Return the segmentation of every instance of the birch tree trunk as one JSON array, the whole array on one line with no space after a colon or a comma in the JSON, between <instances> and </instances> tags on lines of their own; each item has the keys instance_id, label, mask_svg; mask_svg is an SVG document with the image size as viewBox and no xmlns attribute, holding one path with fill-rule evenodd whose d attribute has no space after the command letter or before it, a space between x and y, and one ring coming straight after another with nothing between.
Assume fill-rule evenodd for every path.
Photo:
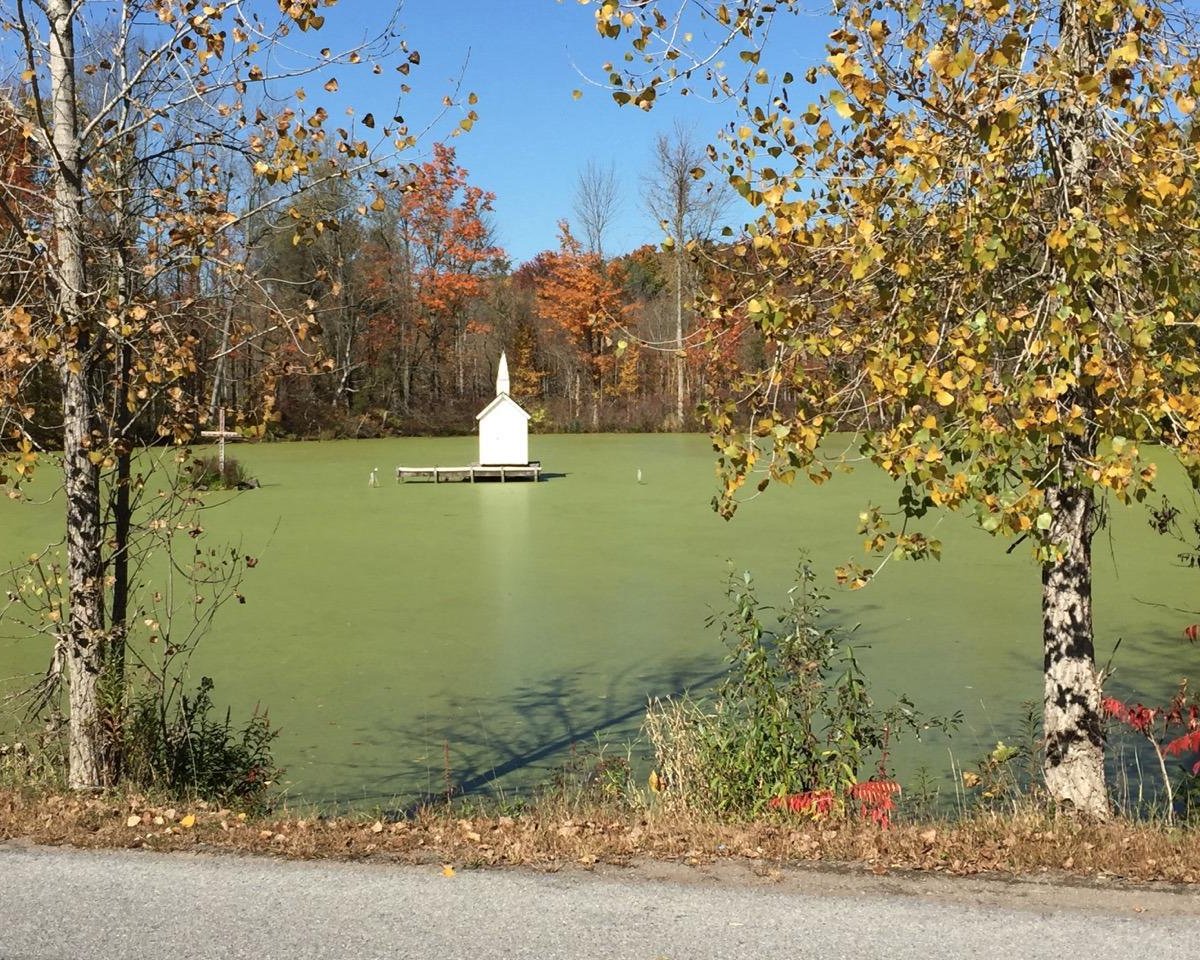
<instances>
[{"instance_id":1,"label":"birch tree trunk","mask_svg":"<svg viewBox=\"0 0 1200 960\"><path fill-rule=\"evenodd\" d=\"M52 89L52 143L55 155L53 174L53 225L56 256L56 306L66 348L59 366L63 406L63 452L67 517L66 543L69 604L66 644L70 717L68 734L69 784L74 789L98 789L106 784L100 682L106 660L103 607L102 546L99 469L89 456L96 419L91 388L91 373L95 362L84 293L83 201L74 37L75 8L69 0L47 0L45 8L49 23L49 61Z\"/></svg>"},{"instance_id":2,"label":"birch tree trunk","mask_svg":"<svg viewBox=\"0 0 1200 960\"><path fill-rule=\"evenodd\" d=\"M1042 602L1044 653L1044 695L1045 781L1052 798L1092 817L1103 820L1109 815L1104 770L1104 744L1100 709L1101 691L1094 655L1091 576L1091 547L1094 504L1091 490L1078 487L1054 487L1046 492L1046 505L1052 516L1051 538L1062 549L1060 559L1042 565Z\"/></svg>"},{"instance_id":3,"label":"birch tree trunk","mask_svg":"<svg viewBox=\"0 0 1200 960\"><path fill-rule=\"evenodd\" d=\"M1043 732L1045 740L1044 777L1053 800L1099 820L1109 816L1105 781L1100 684L1095 662L1091 600L1091 546L1094 505L1094 493L1076 479L1095 448L1093 437L1067 438L1060 453L1059 483L1046 491L1045 504L1051 518L1050 541L1059 551L1058 559L1043 564L1042 591L1044 662L1044 699ZM1058 131L1052 131L1050 139L1057 151L1056 164L1062 184L1059 201L1063 216L1086 201L1091 173L1090 116L1075 94L1066 92ZM1075 77L1090 76L1098 60L1093 39L1083 21L1078 0L1062 0L1059 10L1061 48ZM1071 390L1059 402L1068 407L1077 399Z\"/></svg>"}]
</instances>

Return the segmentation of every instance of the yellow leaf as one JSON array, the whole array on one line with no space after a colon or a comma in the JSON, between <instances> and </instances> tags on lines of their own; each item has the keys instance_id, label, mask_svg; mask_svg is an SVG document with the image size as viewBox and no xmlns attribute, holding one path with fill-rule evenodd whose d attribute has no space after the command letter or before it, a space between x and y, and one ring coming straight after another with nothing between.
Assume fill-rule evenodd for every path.
<instances>
[{"instance_id":1,"label":"yellow leaf","mask_svg":"<svg viewBox=\"0 0 1200 960\"><path fill-rule=\"evenodd\" d=\"M442 875L445 877L455 877L455 871L453 867L449 864L444 864L442 870Z\"/></svg>"},{"instance_id":2,"label":"yellow leaf","mask_svg":"<svg viewBox=\"0 0 1200 960\"><path fill-rule=\"evenodd\" d=\"M951 405L954 401L954 396L946 390L942 389L935 394L935 399L939 405L943 406L943 407Z\"/></svg>"},{"instance_id":3,"label":"yellow leaf","mask_svg":"<svg viewBox=\"0 0 1200 960\"><path fill-rule=\"evenodd\" d=\"M834 106L837 113L844 119L849 119L853 114L853 108L847 101L845 94L839 90L833 90L829 96L829 100Z\"/></svg>"},{"instance_id":4,"label":"yellow leaf","mask_svg":"<svg viewBox=\"0 0 1200 960\"><path fill-rule=\"evenodd\" d=\"M1119 63L1133 64L1139 59L1139 44L1136 36L1130 34L1122 45L1114 50L1111 55L1111 59Z\"/></svg>"},{"instance_id":5,"label":"yellow leaf","mask_svg":"<svg viewBox=\"0 0 1200 960\"><path fill-rule=\"evenodd\" d=\"M386 208L386 204L382 196L383 195L377 195L369 207L376 212L383 212Z\"/></svg>"},{"instance_id":6,"label":"yellow leaf","mask_svg":"<svg viewBox=\"0 0 1200 960\"><path fill-rule=\"evenodd\" d=\"M324 86L324 88L327 92L332 93L336 92L340 87L336 78L331 78Z\"/></svg>"},{"instance_id":7,"label":"yellow leaf","mask_svg":"<svg viewBox=\"0 0 1200 960\"><path fill-rule=\"evenodd\" d=\"M194 814L186 814L179 822L180 826L186 829L191 829L196 824L196 818Z\"/></svg>"}]
</instances>

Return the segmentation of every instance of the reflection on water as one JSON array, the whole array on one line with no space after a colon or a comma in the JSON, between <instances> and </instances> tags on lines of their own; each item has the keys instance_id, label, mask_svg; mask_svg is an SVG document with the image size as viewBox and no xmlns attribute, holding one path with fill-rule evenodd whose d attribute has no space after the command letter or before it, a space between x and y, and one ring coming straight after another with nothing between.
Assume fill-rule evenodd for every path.
<instances>
[{"instance_id":1,"label":"reflection on water","mask_svg":"<svg viewBox=\"0 0 1200 960\"><path fill-rule=\"evenodd\" d=\"M515 792L545 779L571 751L602 738L621 745L636 735L646 697L711 686L726 652L703 622L720 599L729 567L754 571L764 600L782 598L802 547L812 554L820 573L861 554L854 523L864 505L895 500L890 482L868 469L817 488L773 489L724 523L708 507L715 484L708 442L697 436L534 436L533 453L555 477L541 483L364 485L368 471L404 462L452 465L471 461L473 438L243 446L238 456L265 485L206 515L209 541L234 540L262 559L244 583L248 604L225 608L192 669L216 678L216 695L245 711L261 700L282 732L276 749L294 794L313 800L392 802L443 792L447 775L461 789ZM842 621L862 624L854 636L881 701L907 692L927 713L965 712L967 723L956 738L901 750L902 773L923 765L938 774L949 769L948 747L968 764L997 740L1014 738L1023 701L1040 697L1039 576L1021 547L1013 555L962 518L932 519L946 548L943 563L892 564L868 590L833 594ZM1155 537L1139 509L1118 511L1097 543L1096 606L1100 658L1122 637L1114 689L1150 699L1168 694L1185 655L1177 639L1196 573L1170 566L1171 546ZM0 505L0 544L14 558L52 540L61 522L55 510ZM0 640L0 678L42 666L45 652L36 642ZM1168 484L1183 485L1177 473L1166 471Z\"/></svg>"}]
</instances>

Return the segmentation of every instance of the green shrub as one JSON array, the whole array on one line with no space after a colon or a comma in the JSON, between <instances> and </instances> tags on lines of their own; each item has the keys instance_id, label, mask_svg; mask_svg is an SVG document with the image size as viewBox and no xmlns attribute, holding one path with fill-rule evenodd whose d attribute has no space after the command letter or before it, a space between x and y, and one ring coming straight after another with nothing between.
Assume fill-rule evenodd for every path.
<instances>
[{"instance_id":1,"label":"green shrub","mask_svg":"<svg viewBox=\"0 0 1200 960\"><path fill-rule=\"evenodd\" d=\"M749 574L730 578L728 589L729 610L708 622L718 627L729 652L727 674L711 702L699 702L688 696L651 702L644 725L658 764L654 780L665 789L664 802L710 813L754 813L778 797L825 790L844 798L854 784L871 775L887 780L888 749L904 733L917 734L928 726L952 727L958 719L924 719L906 697L883 709L875 703L846 631L827 623L827 598L817 587L810 563L802 560L784 606L775 612L776 627L768 626L772 609L759 601Z\"/></svg>"},{"instance_id":2,"label":"green shrub","mask_svg":"<svg viewBox=\"0 0 1200 960\"><path fill-rule=\"evenodd\" d=\"M173 797L185 797L252 806L262 803L279 773L273 762L271 746L279 732L271 728L266 714L255 710L242 726L235 725L228 709L223 717L213 715L213 680L204 676L193 696L183 695L170 706L158 691L148 691L128 705L121 736L125 781L142 789L158 791Z\"/></svg>"}]
</instances>

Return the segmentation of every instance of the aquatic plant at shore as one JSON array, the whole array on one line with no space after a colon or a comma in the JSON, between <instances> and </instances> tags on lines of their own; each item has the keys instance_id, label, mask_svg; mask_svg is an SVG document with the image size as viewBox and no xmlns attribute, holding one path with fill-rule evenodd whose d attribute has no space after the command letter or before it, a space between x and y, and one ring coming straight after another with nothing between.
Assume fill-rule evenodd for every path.
<instances>
[{"instance_id":1,"label":"aquatic plant at shore","mask_svg":"<svg viewBox=\"0 0 1200 960\"><path fill-rule=\"evenodd\" d=\"M918 737L926 729L952 730L961 717L925 718L905 696L886 708L876 704L845 629L830 623L826 597L819 589L810 563L802 559L784 606L775 612L776 626L769 625L770 608L758 599L749 573L729 578L727 611L708 621L718 627L729 652L727 674L710 703L685 696L650 702L644 728L653 748L663 805L718 814L757 813L771 806L815 811L859 803L865 816L884 822L897 789L889 771L889 747L904 734ZM887 783L888 788L868 788L868 783Z\"/></svg>"}]
</instances>

